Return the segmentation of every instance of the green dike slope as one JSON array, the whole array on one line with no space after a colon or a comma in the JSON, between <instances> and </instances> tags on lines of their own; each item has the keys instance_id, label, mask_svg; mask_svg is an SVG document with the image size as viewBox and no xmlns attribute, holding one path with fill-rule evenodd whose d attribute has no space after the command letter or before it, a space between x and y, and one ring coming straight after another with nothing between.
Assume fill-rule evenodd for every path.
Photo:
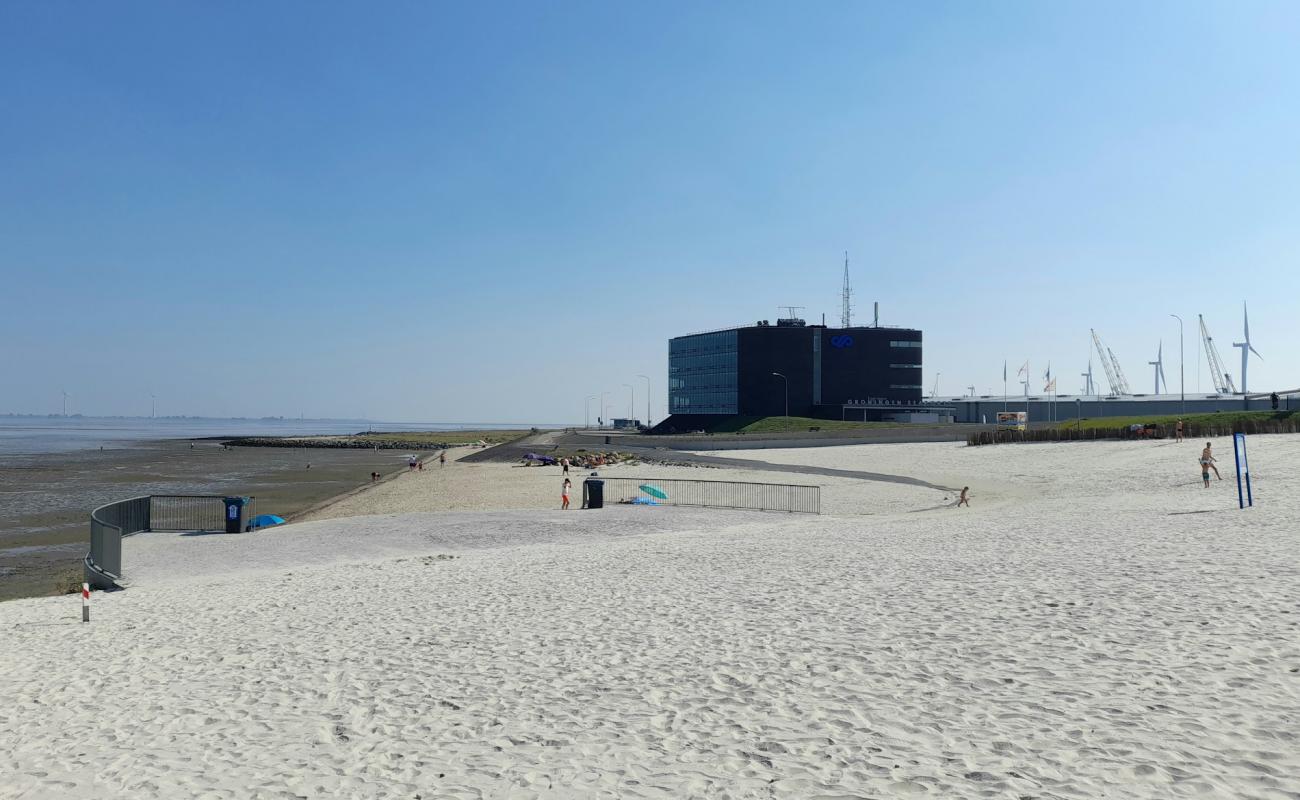
<instances>
[{"instance_id":1,"label":"green dike slope","mask_svg":"<svg viewBox=\"0 0 1300 800\"><path fill-rule=\"evenodd\" d=\"M823 431L838 430L862 430L880 428L905 427L906 423L886 422L840 421L801 417L773 416L769 417L738 416L724 418L708 428L709 433L777 433L807 431L811 428L818 428Z\"/></svg>"}]
</instances>

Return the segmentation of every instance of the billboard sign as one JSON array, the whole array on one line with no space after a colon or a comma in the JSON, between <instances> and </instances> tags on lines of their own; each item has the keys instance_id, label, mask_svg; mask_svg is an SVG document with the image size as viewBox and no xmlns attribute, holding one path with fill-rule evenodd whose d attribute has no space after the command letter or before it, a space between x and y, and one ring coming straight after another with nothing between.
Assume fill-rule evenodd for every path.
<instances>
[{"instance_id":1,"label":"billboard sign","mask_svg":"<svg viewBox=\"0 0 1300 800\"><path fill-rule=\"evenodd\" d=\"M1027 424L1027 412L1021 411L996 413L997 430L1016 430L1025 431Z\"/></svg>"}]
</instances>

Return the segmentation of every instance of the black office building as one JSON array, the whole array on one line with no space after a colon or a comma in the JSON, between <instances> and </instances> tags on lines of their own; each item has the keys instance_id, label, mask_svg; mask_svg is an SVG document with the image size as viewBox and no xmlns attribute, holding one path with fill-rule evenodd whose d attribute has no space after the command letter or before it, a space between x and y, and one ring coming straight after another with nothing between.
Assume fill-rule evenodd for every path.
<instances>
[{"instance_id":1,"label":"black office building","mask_svg":"<svg viewBox=\"0 0 1300 800\"><path fill-rule=\"evenodd\" d=\"M788 392L788 415L834 419L897 419L910 410L919 411L922 394L922 334L920 330L877 327L829 328L823 325L806 325L803 320L790 319L750 326L677 337L669 341L669 412L679 419L678 430L692 425L688 418L703 415L785 416Z\"/></svg>"}]
</instances>

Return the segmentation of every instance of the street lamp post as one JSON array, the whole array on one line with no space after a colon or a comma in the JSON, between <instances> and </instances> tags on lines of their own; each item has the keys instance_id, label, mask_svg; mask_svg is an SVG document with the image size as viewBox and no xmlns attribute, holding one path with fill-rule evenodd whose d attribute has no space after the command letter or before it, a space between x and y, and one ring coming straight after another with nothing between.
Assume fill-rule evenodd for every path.
<instances>
[{"instance_id":1,"label":"street lamp post","mask_svg":"<svg viewBox=\"0 0 1300 800\"><path fill-rule=\"evenodd\" d=\"M598 417L598 423L602 423L597 427L603 427L603 422L607 417L607 406L605 398L608 393L603 391L600 395L600 405L599 409L600 413Z\"/></svg>"},{"instance_id":2,"label":"street lamp post","mask_svg":"<svg viewBox=\"0 0 1300 800\"><path fill-rule=\"evenodd\" d=\"M651 425L650 398L650 379L645 375L638 374L637 377L644 379L646 382L646 425L648 429Z\"/></svg>"},{"instance_id":3,"label":"street lamp post","mask_svg":"<svg viewBox=\"0 0 1300 800\"><path fill-rule=\"evenodd\" d=\"M783 380L785 392L785 416L788 421L789 415L788 392L788 377L778 372L772 372L773 376L779 377Z\"/></svg>"},{"instance_id":4,"label":"street lamp post","mask_svg":"<svg viewBox=\"0 0 1300 800\"><path fill-rule=\"evenodd\" d=\"M589 428L589 414L590 400L597 399L597 396L593 395L591 396L587 396L584 405L584 429Z\"/></svg>"},{"instance_id":5,"label":"street lamp post","mask_svg":"<svg viewBox=\"0 0 1300 800\"><path fill-rule=\"evenodd\" d=\"M1185 399L1184 372L1183 345L1183 320L1177 314L1169 314L1179 321L1180 329L1180 397L1182 414L1186 416Z\"/></svg>"},{"instance_id":6,"label":"street lamp post","mask_svg":"<svg viewBox=\"0 0 1300 800\"><path fill-rule=\"evenodd\" d=\"M629 389L629 408L628 419L634 418L634 387L629 384L623 384L623 386Z\"/></svg>"}]
</instances>

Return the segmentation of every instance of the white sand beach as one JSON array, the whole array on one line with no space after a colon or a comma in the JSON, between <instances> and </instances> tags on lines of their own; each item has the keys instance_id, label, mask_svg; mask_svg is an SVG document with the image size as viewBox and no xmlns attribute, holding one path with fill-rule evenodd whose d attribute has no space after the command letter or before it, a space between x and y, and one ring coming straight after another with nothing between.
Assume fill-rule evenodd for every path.
<instances>
[{"instance_id":1,"label":"white sand beach","mask_svg":"<svg viewBox=\"0 0 1300 800\"><path fill-rule=\"evenodd\" d=\"M559 470L455 462L402 476L318 512L312 520L244 536L145 534L128 540L123 557L131 588L93 597L93 622L83 626L76 596L0 603L0 798L349 797L434 798L1032 798L1300 798L1300 436L1260 436L1250 439L1256 508L1237 511L1229 439L1214 440L1224 480L1203 489L1194 460L1202 443L1108 442L967 447L948 443L728 452L758 461L903 475L944 487L972 486L972 508L956 509L946 489L772 471L629 466L602 469L601 473L823 485L823 516L638 506L559 512Z\"/></svg>"}]
</instances>

